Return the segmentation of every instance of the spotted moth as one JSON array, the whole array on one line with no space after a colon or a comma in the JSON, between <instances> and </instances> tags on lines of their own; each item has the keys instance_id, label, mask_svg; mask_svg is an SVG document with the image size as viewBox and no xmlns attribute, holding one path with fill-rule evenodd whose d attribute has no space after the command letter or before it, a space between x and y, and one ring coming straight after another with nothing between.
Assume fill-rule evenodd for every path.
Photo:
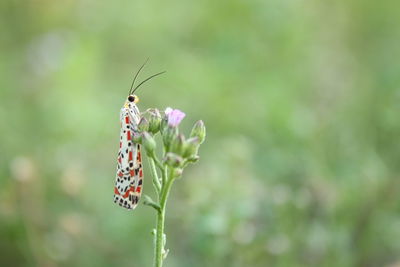
<instances>
[{"instance_id":1,"label":"spotted moth","mask_svg":"<svg viewBox=\"0 0 400 267\"><path fill-rule=\"evenodd\" d=\"M134 93L143 83L156 76L164 72L161 72L151 76L143 81L137 86L133 88L134 83L140 71L146 63L141 66L141 67L135 76L127 98L120 112L120 122L121 126L120 133L120 140L117 164L117 170L114 191L114 202L127 209L134 209L137 205L140 198L143 186L143 172L141 152L141 145L134 142L133 137L139 135L138 125L141 118L141 115L137 106L135 105L139 102L139 98Z\"/></svg>"}]
</instances>

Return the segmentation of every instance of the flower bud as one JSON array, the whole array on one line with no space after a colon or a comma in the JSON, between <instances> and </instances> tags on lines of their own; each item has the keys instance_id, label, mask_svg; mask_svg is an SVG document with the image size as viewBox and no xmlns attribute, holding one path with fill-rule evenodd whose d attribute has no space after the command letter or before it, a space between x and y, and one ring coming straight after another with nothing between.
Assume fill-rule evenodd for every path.
<instances>
[{"instance_id":1,"label":"flower bud","mask_svg":"<svg viewBox=\"0 0 400 267\"><path fill-rule=\"evenodd\" d=\"M203 143L205 139L206 133L206 129L203 121L202 120L198 120L200 121L197 121L192 129L190 136L191 137L198 137L199 144Z\"/></svg>"},{"instance_id":2,"label":"flower bud","mask_svg":"<svg viewBox=\"0 0 400 267\"><path fill-rule=\"evenodd\" d=\"M161 135L162 133L163 135L165 131L166 131L168 127L168 119L166 115L161 119L160 128Z\"/></svg>"},{"instance_id":3,"label":"flower bud","mask_svg":"<svg viewBox=\"0 0 400 267\"><path fill-rule=\"evenodd\" d=\"M183 172L182 168L174 168L173 171L173 176L177 178L181 176Z\"/></svg>"},{"instance_id":4,"label":"flower bud","mask_svg":"<svg viewBox=\"0 0 400 267\"><path fill-rule=\"evenodd\" d=\"M171 146L172 142L176 137L178 134L178 129L175 127L171 127L167 126L163 133L163 142L166 149L166 151L170 151Z\"/></svg>"},{"instance_id":5,"label":"flower bud","mask_svg":"<svg viewBox=\"0 0 400 267\"><path fill-rule=\"evenodd\" d=\"M136 132L137 133L133 132L132 139L132 141L136 144L141 144L142 142L142 136L141 134Z\"/></svg>"},{"instance_id":6,"label":"flower bud","mask_svg":"<svg viewBox=\"0 0 400 267\"><path fill-rule=\"evenodd\" d=\"M188 158L197 154L198 149L200 144L199 142L199 138L197 137L193 137L191 138L190 138L186 141L184 150L183 155L184 158Z\"/></svg>"},{"instance_id":7,"label":"flower bud","mask_svg":"<svg viewBox=\"0 0 400 267\"><path fill-rule=\"evenodd\" d=\"M171 144L171 148L170 151L179 155L182 155L184 151L185 142L185 138L183 134L179 134L172 140Z\"/></svg>"},{"instance_id":8,"label":"flower bud","mask_svg":"<svg viewBox=\"0 0 400 267\"><path fill-rule=\"evenodd\" d=\"M179 167L182 164L183 160L180 156L174 153L170 152L168 152L165 157L164 160L165 163L169 166L175 168Z\"/></svg>"},{"instance_id":9,"label":"flower bud","mask_svg":"<svg viewBox=\"0 0 400 267\"><path fill-rule=\"evenodd\" d=\"M156 147L156 143L153 137L147 132L143 132L142 135L142 143L145 149L147 154L149 155L153 155Z\"/></svg>"},{"instance_id":10,"label":"flower bud","mask_svg":"<svg viewBox=\"0 0 400 267\"><path fill-rule=\"evenodd\" d=\"M149 123L146 118L142 117L140 121L139 120L138 128L140 132L144 132L148 131L149 127Z\"/></svg>"},{"instance_id":11,"label":"flower bud","mask_svg":"<svg viewBox=\"0 0 400 267\"><path fill-rule=\"evenodd\" d=\"M198 161L199 160L199 156L197 155L193 155L195 156L190 156L192 157L188 158L188 162L194 163Z\"/></svg>"},{"instance_id":12,"label":"flower bud","mask_svg":"<svg viewBox=\"0 0 400 267\"><path fill-rule=\"evenodd\" d=\"M154 134L158 132L160 129L161 120L161 116L158 110L159 109L153 109L149 110L150 115L149 122L149 131Z\"/></svg>"},{"instance_id":13,"label":"flower bud","mask_svg":"<svg viewBox=\"0 0 400 267\"><path fill-rule=\"evenodd\" d=\"M166 131L168 127L168 114L166 113L169 113L171 108L167 108L164 112L162 116L161 122L160 125L160 130L161 134L164 134L165 130Z\"/></svg>"}]
</instances>

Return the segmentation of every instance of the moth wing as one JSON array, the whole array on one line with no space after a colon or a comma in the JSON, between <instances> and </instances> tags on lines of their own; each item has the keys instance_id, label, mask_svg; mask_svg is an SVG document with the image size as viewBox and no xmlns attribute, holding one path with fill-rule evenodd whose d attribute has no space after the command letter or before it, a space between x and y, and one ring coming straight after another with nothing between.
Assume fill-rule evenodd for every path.
<instances>
[{"instance_id":1,"label":"moth wing","mask_svg":"<svg viewBox=\"0 0 400 267\"><path fill-rule=\"evenodd\" d=\"M127 209L134 209L137 205L141 195L142 185L142 175L143 177L140 150L140 145L134 143L132 139L134 132L137 132L137 125L139 120L139 116L131 116L136 114L129 108L122 108L120 118L121 123L120 140L120 146L118 154L117 171L114 192L114 202Z\"/></svg>"},{"instance_id":2,"label":"moth wing","mask_svg":"<svg viewBox=\"0 0 400 267\"><path fill-rule=\"evenodd\" d=\"M137 204L141 196L143 184L143 170L141 152L141 145L139 144L132 143L132 150L134 150L133 157L133 166L130 166L130 174L134 182L135 190L130 192L132 198ZM130 128L133 135L138 133L138 124L140 120L141 116L139 111L135 105L129 111L130 121L131 125Z\"/></svg>"}]
</instances>

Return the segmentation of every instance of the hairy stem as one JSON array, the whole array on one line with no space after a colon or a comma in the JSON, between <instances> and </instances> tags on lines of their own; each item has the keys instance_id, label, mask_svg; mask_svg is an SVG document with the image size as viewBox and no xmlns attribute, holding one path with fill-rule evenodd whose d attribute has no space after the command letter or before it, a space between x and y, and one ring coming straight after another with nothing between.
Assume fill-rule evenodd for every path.
<instances>
[{"instance_id":1,"label":"hairy stem","mask_svg":"<svg viewBox=\"0 0 400 267\"><path fill-rule=\"evenodd\" d=\"M159 180L155 164L154 158L149 156L148 157L149 164L150 166L150 170L152 177L152 182L155 189L158 197L160 196L161 188L160 180Z\"/></svg>"},{"instance_id":2,"label":"hairy stem","mask_svg":"<svg viewBox=\"0 0 400 267\"><path fill-rule=\"evenodd\" d=\"M168 167L169 166L165 165L163 170L162 173L162 186L164 186L166 182L167 178Z\"/></svg>"},{"instance_id":3,"label":"hairy stem","mask_svg":"<svg viewBox=\"0 0 400 267\"><path fill-rule=\"evenodd\" d=\"M155 247L155 252L154 267L161 267L163 262L165 250L164 249L164 230L165 216L166 204L169 193L174 180L173 175L171 170L166 178L166 183L164 183L161 190L160 201L160 210L157 214L157 219Z\"/></svg>"},{"instance_id":4,"label":"hairy stem","mask_svg":"<svg viewBox=\"0 0 400 267\"><path fill-rule=\"evenodd\" d=\"M154 157L154 160L156 165L160 170L161 171L165 170L164 169L163 165L161 163L157 157Z\"/></svg>"}]
</instances>

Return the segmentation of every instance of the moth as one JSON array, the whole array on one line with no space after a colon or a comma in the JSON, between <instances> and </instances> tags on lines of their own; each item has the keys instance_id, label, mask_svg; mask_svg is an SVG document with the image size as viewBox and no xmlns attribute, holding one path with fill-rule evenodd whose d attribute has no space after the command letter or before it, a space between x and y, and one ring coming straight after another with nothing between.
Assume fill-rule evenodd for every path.
<instances>
[{"instance_id":1,"label":"moth","mask_svg":"<svg viewBox=\"0 0 400 267\"><path fill-rule=\"evenodd\" d=\"M161 72L153 75L143 81L138 86L134 87L135 80L147 61L139 69L134 78L127 97L123 106L120 111L120 136L119 149L117 159L117 169L114 190L114 202L127 209L134 209L138 204L143 188L143 168L142 163L141 144L134 142L133 137L139 135L138 125L142 117L142 116L136 104L139 102L139 98L134 93L142 84L154 77L163 73Z\"/></svg>"}]
</instances>

